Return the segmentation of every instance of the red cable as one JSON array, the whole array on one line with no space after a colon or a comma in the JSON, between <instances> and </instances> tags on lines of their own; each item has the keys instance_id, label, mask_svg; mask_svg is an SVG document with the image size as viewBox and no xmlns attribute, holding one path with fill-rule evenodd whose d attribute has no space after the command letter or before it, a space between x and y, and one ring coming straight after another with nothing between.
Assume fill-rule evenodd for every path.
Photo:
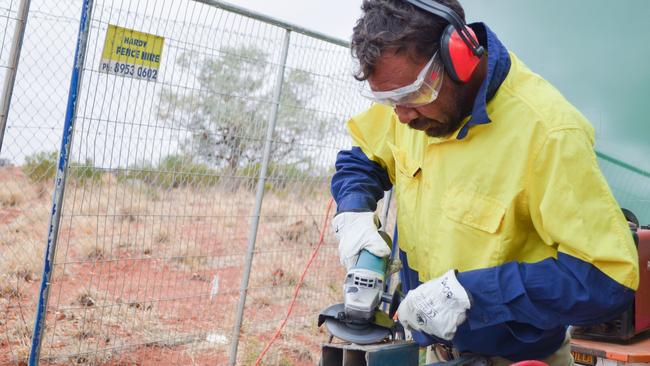
<instances>
[{"instance_id":1,"label":"red cable","mask_svg":"<svg viewBox=\"0 0 650 366\"><path fill-rule=\"evenodd\" d=\"M264 356L274 342L280 335L292 311L300 289L307 271L311 265L317 254L324 240L325 230L329 217L330 212L333 202L333 198L330 198L327 207L324 221L321 230L318 244L315 248L310 259L307 263L296 286L293 298L287 312L286 316L278 328L275 334L261 353L255 362L255 366L259 366Z\"/></svg>"}]
</instances>

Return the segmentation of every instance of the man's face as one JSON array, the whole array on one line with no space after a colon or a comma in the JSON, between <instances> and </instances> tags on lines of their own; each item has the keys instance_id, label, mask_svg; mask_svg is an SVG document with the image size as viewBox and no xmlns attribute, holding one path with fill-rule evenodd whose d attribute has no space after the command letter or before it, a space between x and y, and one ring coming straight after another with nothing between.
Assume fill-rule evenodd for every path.
<instances>
[{"instance_id":1,"label":"man's face","mask_svg":"<svg viewBox=\"0 0 650 366\"><path fill-rule=\"evenodd\" d=\"M444 80L438 96L433 102L419 107L396 106L395 111L401 123L407 124L414 129L424 131L428 136L437 137L448 135L459 127L463 117L462 108L461 86L442 73ZM392 50L386 50L380 57L371 76L367 80L373 91L387 91L408 85L414 81L428 60L422 59L416 61L405 52L396 53Z\"/></svg>"}]
</instances>

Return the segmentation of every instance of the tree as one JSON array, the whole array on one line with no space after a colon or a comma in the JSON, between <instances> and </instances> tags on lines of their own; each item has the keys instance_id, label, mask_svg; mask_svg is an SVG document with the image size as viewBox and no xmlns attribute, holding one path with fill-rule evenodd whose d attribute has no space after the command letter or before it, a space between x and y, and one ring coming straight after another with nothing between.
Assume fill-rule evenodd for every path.
<instances>
[{"instance_id":1,"label":"tree","mask_svg":"<svg viewBox=\"0 0 650 366\"><path fill-rule=\"evenodd\" d=\"M161 93L160 118L188 129L191 135L184 145L186 154L191 155L212 166L226 168L231 174L243 167L250 166L261 161L269 114L272 110L273 86L277 73L276 66L268 61L268 56L260 49L249 46L235 48L224 48L217 58L203 57L193 53L186 53L177 59L177 65L193 79L187 84L196 85L185 89L164 88ZM272 156L273 161L285 161L292 164L309 161L310 157L296 149L296 142L309 131L313 133L316 123L320 129L328 125L326 120L314 118L308 110L306 105L316 96L311 75L305 71L286 68L277 122L273 137Z\"/></svg>"}]
</instances>

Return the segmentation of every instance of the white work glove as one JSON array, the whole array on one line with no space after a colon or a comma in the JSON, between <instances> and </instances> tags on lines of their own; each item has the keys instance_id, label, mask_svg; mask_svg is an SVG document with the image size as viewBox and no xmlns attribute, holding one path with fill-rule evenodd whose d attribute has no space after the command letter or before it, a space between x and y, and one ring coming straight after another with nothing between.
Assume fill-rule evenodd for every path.
<instances>
[{"instance_id":1,"label":"white work glove","mask_svg":"<svg viewBox=\"0 0 650 366\"><path fill-rule=\"evenodd\" d=\"M381 257L390 255L390 249L378 232L378 228L374 221L374 212L343 212L336 215L332 222L336 236L339 240L339 254L341 263L348 270L356 264L359 255L362 249L365 249L376 256Z\"/></svg>"},{"instance_id":2,"label":"white work glove","mask_svg":"<svg viewBox=\"0 0 650 366\"><path fill-rule=\"evenodd\" d=\"M466 291L458 281L452 269L440 277L426 282L409 292L400 305L397 311L398 317L402 324L407 328L426 333L449 341L454 337L457 327L465 321L467 311L470 307L470 300Z\"/></svg>"}]
</instances>

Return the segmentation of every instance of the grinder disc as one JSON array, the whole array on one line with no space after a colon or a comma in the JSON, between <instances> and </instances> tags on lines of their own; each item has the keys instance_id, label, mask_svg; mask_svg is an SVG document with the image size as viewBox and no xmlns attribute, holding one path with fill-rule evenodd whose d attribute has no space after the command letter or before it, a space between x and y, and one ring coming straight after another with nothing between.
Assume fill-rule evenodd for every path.
<instances>
[{"instance_id":1,"label":"grinder disc","mask_svg":"<svg viewBox=\"0 0 650 366\"><path fill-rule=\"evenodd\" d=\"M324 310L321 314L324 318L324 322L330 334L340 339L357 344L370 344L380 342L391 334L391 330L387 328L379 326L374 323L370 322L363 324L359 324L342 321L337 318L337 314L344 311L344 304L335 304Z\"/></svg>"}]
</instances>

